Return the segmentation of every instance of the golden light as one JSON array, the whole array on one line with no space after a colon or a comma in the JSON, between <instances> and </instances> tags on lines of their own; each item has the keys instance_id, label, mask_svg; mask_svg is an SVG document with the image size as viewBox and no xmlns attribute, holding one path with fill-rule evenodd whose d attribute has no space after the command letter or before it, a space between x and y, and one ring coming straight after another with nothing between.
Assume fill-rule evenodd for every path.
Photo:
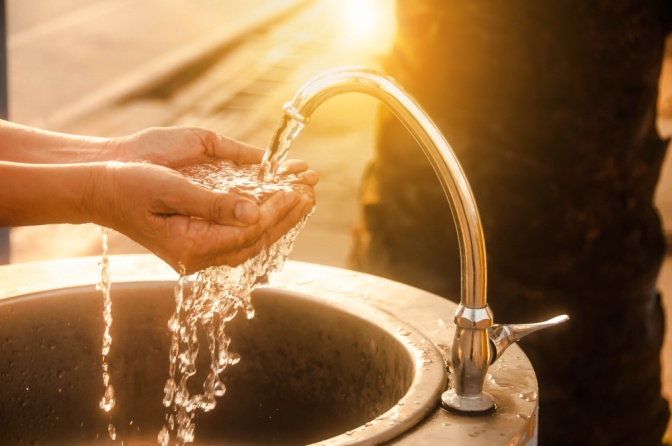
<instances>
[{"instance_id":1,"label":"golden light","mask_svg":"<svg viewBox=\"0 0 672 446\"><path fill-rule=\"evenodd\" d=\"M371 33L380 26L380 20L373 0L350 0L345 5L344 12L349 31L353 33L362 35Z\"/></svg>"},{"instance_id":2,"label":"golden light","mask_svg":"<svg viewBox=\"0 0 672 446\"><path fill-rule=\"evenodd\" d=\"M394 0L348 0L339 4L339 8L341 12L343 21L343 37L351 43L368 48L379 48L383 46L387 47L391 42L394 32Z\"/></svg>"}]
</instances>

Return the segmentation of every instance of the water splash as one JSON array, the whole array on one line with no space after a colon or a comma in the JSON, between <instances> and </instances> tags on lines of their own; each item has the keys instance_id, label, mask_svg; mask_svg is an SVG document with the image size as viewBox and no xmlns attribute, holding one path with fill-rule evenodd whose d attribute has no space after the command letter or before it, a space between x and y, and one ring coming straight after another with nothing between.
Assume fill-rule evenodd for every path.
<instances>
[{"instance_id":1,"label":"water splash","mask_svg":"<svg viewBox=\"0 0 672 446\"><path fill-rule=\"evenodd\" d=\"M250 300L252 290L260 284L267 283L269 274L280 269L285 262L296 237L308 218L307 217L274 244L261 251L258 255L235 268L224 266L207 268L197 273L193 281L182 272L175 288L175 312L167 323L171 333L171 344L169 356L169 376L164 387L164 406L173 409L174 413L166 416L166 423L156 438L162 446L169 444L170 431L176 430L175 437L177 445L193 442L195 429L194 416L197 410L210 411L216 407L216 398L225 395L226 388L220 377L227 366L235 364L241 359L238 354L229 350L230 339L225 332L226 323L232 319L242 310L248 319L254 317L254 309ZM193 166L183 169L182 173L194 182L208 188L245 195L261 203L277 191L290 189L296 177L289 175L268 183L259 181L260 172L257 166L238 166L231 162L221 161L213 164ZM196 393L188 383L197 373L197 361L202 343L209 357L209 369L202 385L202 393ZM204 333L205 340L199 339L199 333Z\"/></svg>"},{"instance_id":2,"label":"water splash","mask_svg":"<svg viewBox=\"0 0 672 446\"><path fill-rule=\"evenodd\" d=\"M170 438L169 429L165 426L164 425L158 435L158 439L157 437L158 443L162 446L168 446Z\"/></svg>"},{"instance_id":3,"label":"water splash","mask_svg":"<svg viewBox=\"0 0 672 446\"><path fill-rule=\"evenodd\" d=\"M163 405L175 413L166 414L166 423L157 435L157 442L163 446L168 446L171 436L170 432L175 431L176 444L181 446L194 441L195 434L194 416L197 410L210 411L216 406L216 398L224 395L226 389L221 379L221 374L227 366L235 364L240 360L239 355L228 350L231 339L225 334L225 324L243 310L247 318L254 317L254 309L251 303L251 293L256 286L267 283L270 274L282 268L293 246L294 240L309 218L310 214L283 237L238 267L212 267L198 272L191 284L183 269L174 290L176 308L167 325L172 335L169 355L169 376L164 387ZM272 158L276 165L272 172L272 182L259 181L263 176L258 166L242 166L226 161L185 167L182 172L190 181L210 189L241 194L262 203L279 190L291 190L298 177L294 175L285 175L276 179L277 165L286 155L288 143L281 154L282 158ZM102 292L104 304L103 315L105 326L103 337L102 356L103 383L105 388L99 407L109 413L116 404L114 388L110 382L109 364L107 360L111 347L112 304L110 294L110 278L108 248L109 228L102 228L102 258L100 262L101 279L96 288ZM203 383L203 393L192 394L186 383L197 373L197 360L201 341L198 336L199 330L205 333L205 342L210 358L209 371ZM116 439L116 427L110 423L107 431L112 440ZM294 136L300 128L292 130Z\"/></svg>"}]
</instances>

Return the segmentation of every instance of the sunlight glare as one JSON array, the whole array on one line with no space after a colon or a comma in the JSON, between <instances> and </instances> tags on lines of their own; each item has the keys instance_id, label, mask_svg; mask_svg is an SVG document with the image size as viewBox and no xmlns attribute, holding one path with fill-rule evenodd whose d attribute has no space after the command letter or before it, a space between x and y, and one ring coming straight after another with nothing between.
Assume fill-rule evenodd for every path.
<instances>
[{"instance_id":1,"label":"sunlight glare","mask_svg":"<svg viewBox=\"0 0 672 446\"><path fill-rule=\"evenodd\" d=\"M394 8L393 1L389 0L348 0L340 4L344 26L344 37L350 42L371 47L379 47L382 45L387 45L390 41L394 31Z\"/></svg>"}]
</instances>

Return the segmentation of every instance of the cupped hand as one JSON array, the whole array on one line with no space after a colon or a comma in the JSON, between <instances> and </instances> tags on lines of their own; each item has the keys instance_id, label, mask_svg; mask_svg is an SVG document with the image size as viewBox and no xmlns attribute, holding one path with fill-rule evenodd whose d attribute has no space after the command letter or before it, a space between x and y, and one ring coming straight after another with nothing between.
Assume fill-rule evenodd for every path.
<instances>
[{"instance_id":1,"label":"cupped hand","mask_svg":"<svg viewBox=\"0 0 672 446\"><path fill-rule=\"evenodd\" d=\"M218 159L233 161L239 164L260 164L265 153L264 149L241 142L206 129L195 127L152 127L128 136L110 139L110 143L115 149L117 161L130 162L137 161L150 163L175 169L194 164L199 164L212 162ZM298 160L289 160L282 163L277 175L288 175L293 174L299 177L290 182L299 182L312 186L318 182L318 176L313 172L308 170L308 166L305 162Z\"/></svg>"},{"instance_id":2,"label":"cupped hand","mask_svg":"<svg viewBox=\"0 0 672 446\"><path fill-rule=\"evenodd\" d=\"M182 266L190 274L206 267L223 265L236 266L268 247L295 226L314 206L314 186L317 181L317 174L307 170L305 163L294 161L285 164L285 173L292 173L298 176L290 191L278 191L260 206L240 195L209 190L193 184L175 170L149 163L107 163L104 174L98 178L89 196L93 222L119 231L150 250L180 273Z\"/></svg>"},{"instance_id":3,"label":"cupped hand","mask_svg":"<svg viewBox=\"0 0 672 446\"><path fill-rule=\"evenodd\" d=\"M110 141L117 154L115 159L126 162L131 161L146 161L155 164L173 168L177 168L192 164L207 163L219 158L245 164L257 164L261 162L265 151L260 148L246 144L205 129L194 127L156 127L146 129L126 137L114 138Z\"/></svg>"}]
</instances>

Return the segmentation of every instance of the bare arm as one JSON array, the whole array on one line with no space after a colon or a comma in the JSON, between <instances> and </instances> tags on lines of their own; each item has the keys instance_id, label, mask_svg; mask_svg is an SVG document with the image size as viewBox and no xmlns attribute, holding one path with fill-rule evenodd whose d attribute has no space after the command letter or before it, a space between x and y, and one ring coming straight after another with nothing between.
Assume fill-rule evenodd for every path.
<instances>
[{"instance_id":1,"label":"bare arm","mask_svg":"<svg viewBox=\"0 0 672 446\"><path fill-rule=\"evenodd\" d=\"M25 164L0 161L0 226L17 226L56 223L81 223L90 221L89 215L82 205L85 197L85 191L89 189L95 176L102 173L104 165L98 164L49 165L45 164Z\"/></svg>"},{"instance_id":2,"label":"bare arm","mask_svg":"<svg viewBox=\"0 0 672 446\"><path fill-rule=\"evenodd\" d=\"M164 127L150 128L125 137L108 138L73 135L48 131L0 120L0 160L21 163L48 164L62 164L113 161L144 161L173 168L190 164L203 163L219 158L250 164L260 162L264 153L262 149L240 142L208 130L194 127Z\"/></svg>"},{"instance_id":3,"label":"bare arm","mask_svg":"<svg viewBox=\"0 0 672 446\"><path fill-rule=\"evenodd\" d=\"M208 190L193 184L173 170L147 163L95 163L59 165L28 164L0 162L0 225L32 225L54 223L78 223L91 222L118 230L149 249L177 270L183 265L189 273L213 265L237 265L277 240L294 226L309 212L314 203L314 193L310 182L296 186L293 192L278 192L260 206L239 195Z\"/></svg>"},{"instance_id":4,"label":"bare arm","mask_svg":"<svg viewBox=\"0 0 672 446\"><path fill-rule=\"evenodd\" d=\"M0 120L0 160L23 163L59 164L92 162L116 159L115 149L111 139L106 138L71 135L47 131Z\"/></svg>"},{"instance_id":5,"label":"bare arm","mask_svg":"<svg viewBox=\"0 0 672 446\"><path fill-rule=\"evenodd\" d=\"M302 162L287 163L287 172L299 175L291 191L278 192L261 205L237 194L212 191L193 184L174 169L187 165L225 159L241 163L260 163L264 151L204 129L192 128L153 128L122 138L101 138L77 136L50 132L0 121L0 226L38 225L52 223L78 223L91 222L117 230L149 249L177 270L184 264L188 273L213 265L237 265L278 239L299 222L314 206L314 186L319 178Z\"/></svg>"}]
</instances>

